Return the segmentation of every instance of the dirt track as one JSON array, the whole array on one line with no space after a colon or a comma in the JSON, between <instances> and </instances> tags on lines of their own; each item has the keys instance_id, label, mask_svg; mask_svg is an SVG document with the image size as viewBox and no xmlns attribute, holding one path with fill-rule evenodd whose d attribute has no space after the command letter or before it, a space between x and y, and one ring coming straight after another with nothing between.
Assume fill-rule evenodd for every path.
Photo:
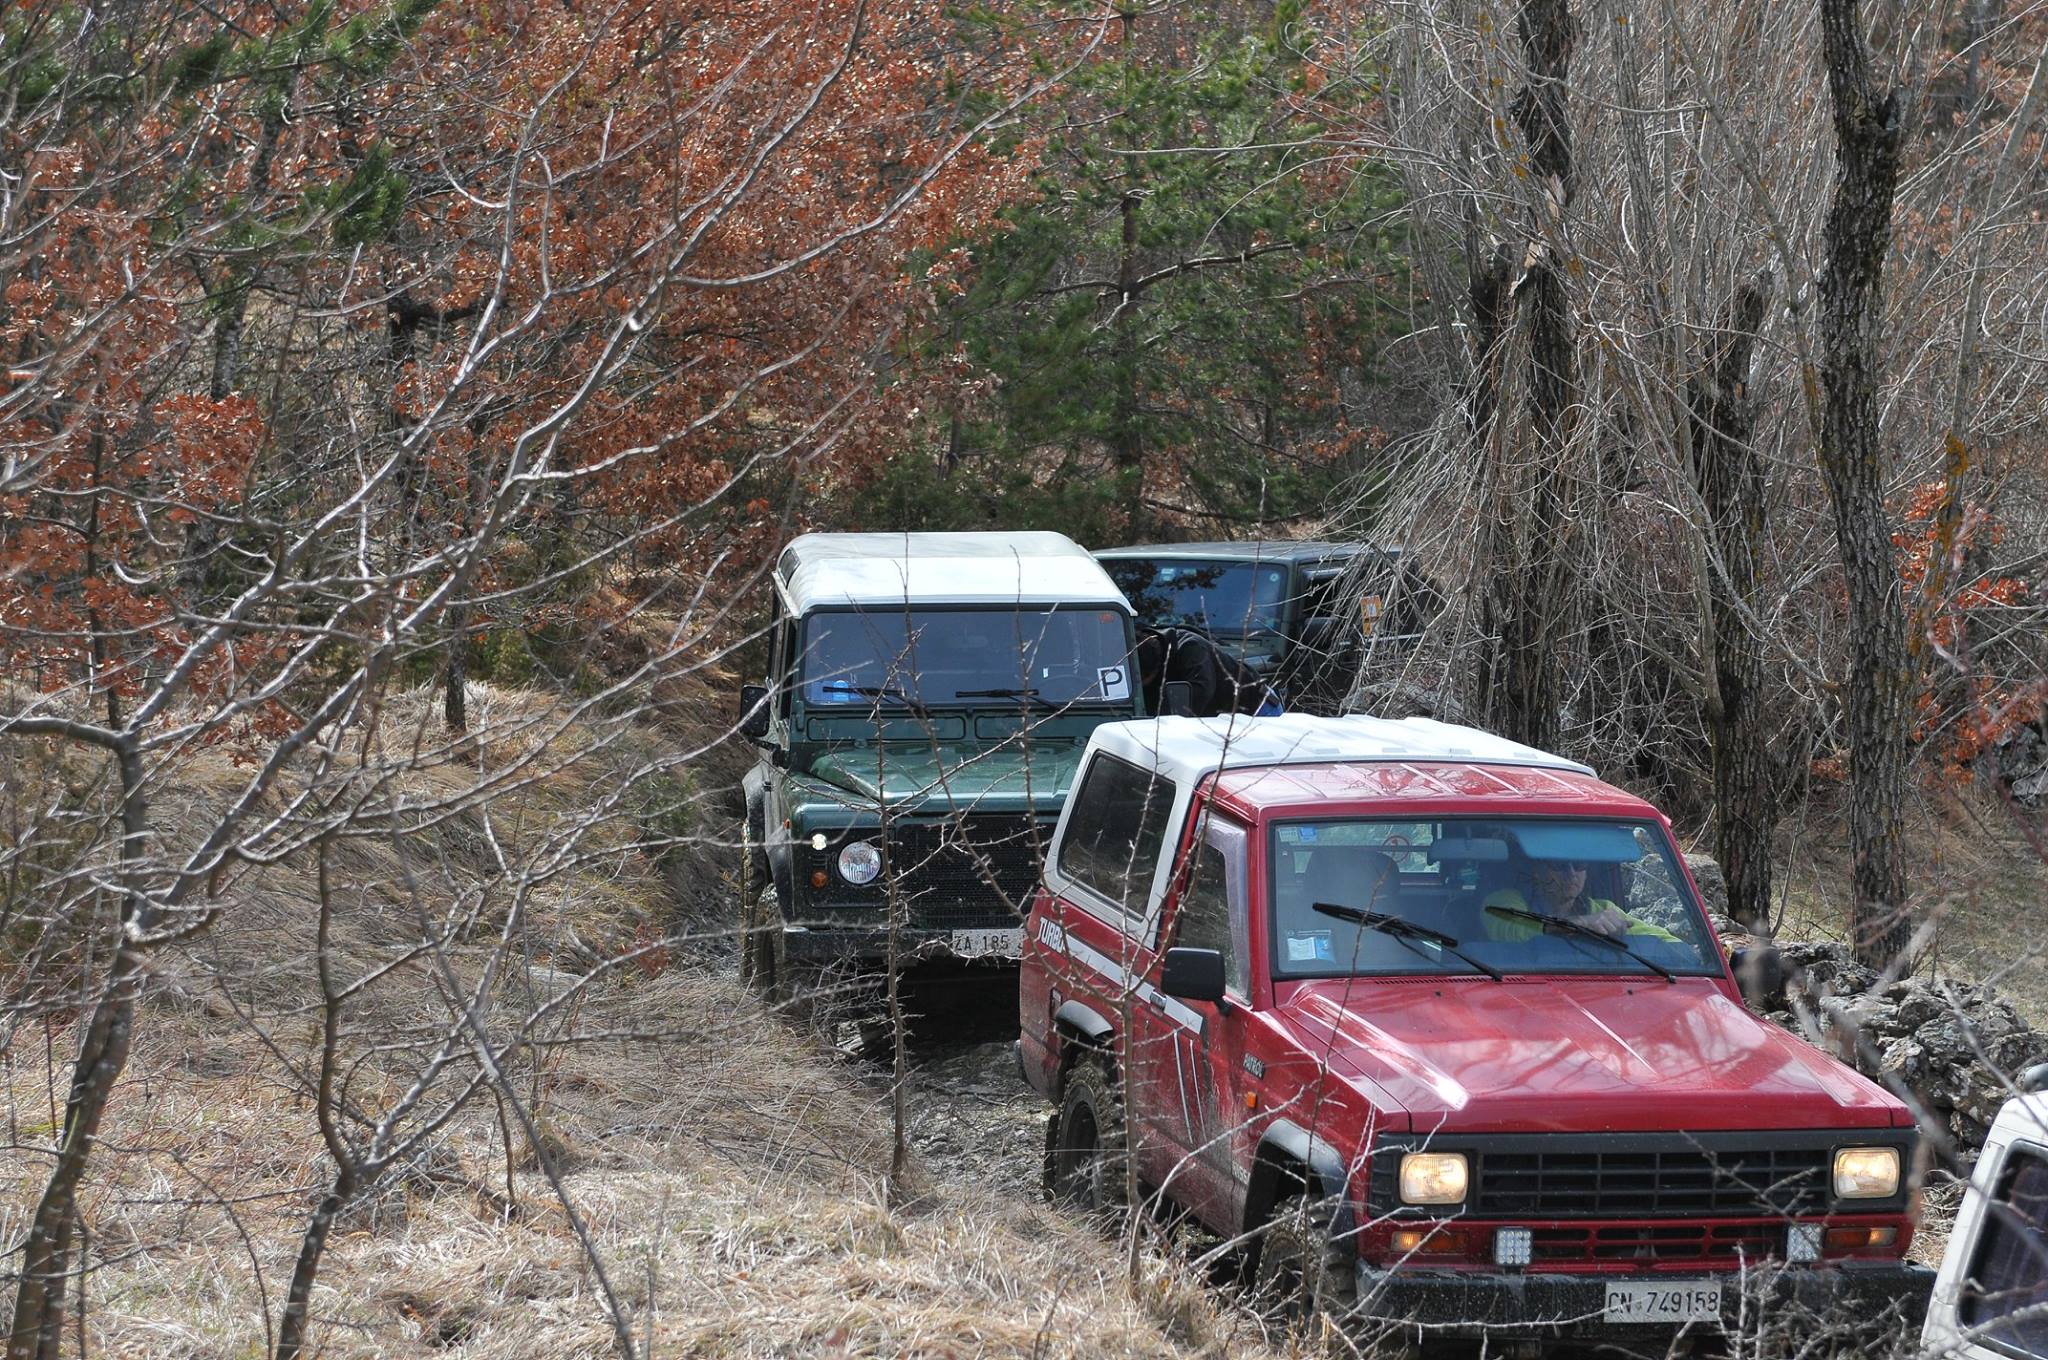
<instances>
[{"instance_id":1,"label":"dirt track","mask_svg":"<svg viewBox=\"0 0 2048 1360\"><path fill-rule=\"evenodd\" d=\"M913 1018L906 1035L911 1070L909 1134L915 1149L939 1175L966 1175L1023 1196L1038 1197L1046 1110L1043 1100L1025 1085L1017 1069L1012 1046L1018 1030L1015 969L988 968L961 975L914 975L905 982L904 1005ZM882 1060L862 1063L865 1076L878 1091L887 1091L890 1077L886 1054Z\"/></svg>"}]
</instances>

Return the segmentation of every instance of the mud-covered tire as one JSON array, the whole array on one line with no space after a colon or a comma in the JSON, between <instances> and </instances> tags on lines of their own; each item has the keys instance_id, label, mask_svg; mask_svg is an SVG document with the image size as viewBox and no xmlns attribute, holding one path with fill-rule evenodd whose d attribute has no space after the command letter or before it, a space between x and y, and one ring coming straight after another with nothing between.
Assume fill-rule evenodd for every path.
<instances>
[{"instance_id":1,"label":"mud-covered tire","mask_svg":"<svg viewBox=\"0 0 2048 1360\"><path fill-rule=\"evenodd\" d=\"M780 903L768 874L766 861L755 839L751 818L743 823L738 881L739 899L739 971L742 982L763 996L774 997L782 970Z\"/></svg>"},{"instance_id":2,"label":"mud-covered tire","mask_svg":"<svg viewBox=\"0 0 2048 1360\"><path fill-rule=\"evenodd\" d=\"M1253 1294L1259 1312L1284 1330L1309 1332L1350 1312L1356 1300L1356 1283L1342 1249L1330 1239L1333 1207L1294 1196L1277 1204L1260 1237L1253 1277Z\"/></svg>"},{"instance_id":3,"label":"mud-covered tire","mask_svg":"<svg viewBox=\"0 0 2048 1360\"><path fill-rule=\"evenodd\" d=\"M1044 1174L1045 1189L1049 1200L1086 1213L1112 1214L1122 1210L1126 1202L1126 1122L1119 1079L1109 1061L1083 1058L1068 1069L1061 1084L1059 1107L1048 1126Z\"/></svg>"}]
</instances>

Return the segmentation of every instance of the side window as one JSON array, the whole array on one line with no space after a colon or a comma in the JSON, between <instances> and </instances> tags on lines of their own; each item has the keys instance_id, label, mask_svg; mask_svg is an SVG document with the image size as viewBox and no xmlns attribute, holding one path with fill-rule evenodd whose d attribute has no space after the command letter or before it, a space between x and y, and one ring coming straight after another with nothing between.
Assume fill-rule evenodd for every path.
<instances>
[{"instance_id":1,"label":"side window","mask_svg":"<svg viewBox=\"0 0 2048 1360\"><path fill-rule=\"evenodd\" d=\"M1342 563L1316 563L1306 574L1303 603L1303 617L1336 617L1346 612L1345 570Z\"/></svg>"},{"instance_id":2,"label":"side window","mask_svg":"<svg viewBox=\"0 0 2048 1360\"><path fill-rule=\"evenodd\" d=\"M1249 997L1249 926L1246 910L1246 846L1249 840L1243 828L1211 816L1196 850L1194 864L1181 904L1177 943L1183 946L1218 950L1224 957L1226 986L1240 997Z\"/></svg>"},{"instance_id":3,"label":"side window","mask_svg":"<svg viewBox=\"0 0 2048 1360\"><path fill-rule=\"evenodd\" d=\"M1059 856L1059 871L1139 917L1144 914L1175 792L1174 784L1113 756L1098 754L1089 764L1073 797Z\"/></svg>"},{"instance_id":4,"label":"side window","mask_svg":"<svg viewBox=\"0 0 2048 1360\"><path fill-rule=\"evenodd\" d=\"M791 653L791 623L784 612L780 596L774 597L770 637L770 659L767 679L778 711L786 714L788 710L788 673L793 659Z\"/></svg>"},{"instance_id":5,"label":"side window","mask_svg":"<svg viewBox=\"0 0 2048 1360\"><path fill-rule=\"evenodd\" d=\"M2039 1149L2020 1144L2011 1149L1999 1190L1986 1204L1981 1235L1967 1273L1958 1310L1960 1320L1992 1345L2021 1354L2048 1354L2048 1158Z\"/></svg>"}]
</instances>

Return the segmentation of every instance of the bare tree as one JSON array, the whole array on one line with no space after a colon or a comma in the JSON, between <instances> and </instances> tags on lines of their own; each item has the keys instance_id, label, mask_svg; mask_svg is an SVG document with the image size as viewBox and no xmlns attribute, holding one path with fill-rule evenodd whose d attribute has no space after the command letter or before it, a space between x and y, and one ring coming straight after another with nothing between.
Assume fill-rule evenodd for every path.
<instances>
[{"instance_id":1,"label":"bare tree","mask_svg":"<svg viewBox=\"0 0 2048 1360\"><path fill-rule=\"evenodd\" d=\"M1859 957L1883 965L1902 955L1913 934L1901 837L1908 745L1905 713L1914 678L1906 643L1906 619L1885 496L1890 464L1882 447L1877 406L1880 356L1876 333L1883 314L1883 272L1891 241L1891 216L1900 170L1903 113L1897 91L1880 83L1866 46L1857 0L1821 0L1822 32L1837 143L1837 165L1820 278L1819 384L1824 398L1816 449L1834 511L1836 535L1849 601L1850 661L1845 719L1848 730L1854 894L1851 923Z\"/></svg>"},{"instance_id":2,"label":"bare tree","mask_svg":"<svg viewBox=\"0 0 2048 1360\"><path fill-rule=\"evenodd\" d=\"M1567 450L1580 399L1574 320L1567 292L1567 218L1575 188L1567 80L1579 28L1564 0L1538 0L1523 7L1516 19L1526 75L1510 109L1528 150L1516 163L1516 173L1534 182L1519 243L1499 243L1468 263L1486 386L1495 387L1508 354L1500 348L1511 333L1520 332L1516 349L1528 369L1521 403L1487 400L1482 439L1490 468L1488 538L1479 553L1490 585L1482 605L1483 629L1492 641L1475 674L1474 708L1499 732L1543 749L1557 745L1562 689L1556 639L1573 590L1567 542L1572 532Z\"/></svg>"},{"instance_id":3,"label":"bare tree","mask_svg":"<svg viewBox=\"0 0 2048 1360\"><path fill-rule=\"evenodd\" d=\"M999 89L980 117L935 103L920 73L943 67L944 16L853 3L789 20L774 4L741 7L677 36L666 9L628 4L560 16L546 43L467 46L480 30L405 0L341 18L319 6L289 26L172 3L125 12L120 34L31 6L0 52L0 250L11 279L0 312L10 367L0 395L0 739L35 777L8 790L7 863L48 867L8 910L0 1054L34 1026L80 1016L49 1144L24 1146L42 1182L18 1244L7 1360L53 1360L82 1310L84 1195L122 1163L118 1091L158 979L196 973L295 874L319 882L302 914L273 922L275 957L244 951L214 969L215 990L307 1102L329 1161L269 1343L280 1357L309 1348L314 1285L337 1218L402 1175L485 1096L546 1178L588 1261L616 1353L635 1354L635 1322L549 1153L537 1073L582 985L667 950L669 931L580 953L576 980L520 1010L503 985L532 946L531 913L579 865L638 852L629 809L704 756L706 744L608 766L655 690L715 667L744 631L731 609L759 565L743 548L764 512L750 503L772 467L800 476L872 437L877 368L913 304L899 263L911 240L988 209L961 196L995 164L978 135L1040 86ZM465 649L483 631L557 680L511 714L477 711ZM605 780L534 838L496 824L491 805L596 764ZM850 158L892 167L828 192L811 167ZM391 871L336 885L332 862L385 846ZM456 873L444 837L469 827L478 864ZM276 1030L292 1014L317 1017L311 1051ZM440 675L441 723L416 706L430 674Z\"/></svg>"}]
</instances>

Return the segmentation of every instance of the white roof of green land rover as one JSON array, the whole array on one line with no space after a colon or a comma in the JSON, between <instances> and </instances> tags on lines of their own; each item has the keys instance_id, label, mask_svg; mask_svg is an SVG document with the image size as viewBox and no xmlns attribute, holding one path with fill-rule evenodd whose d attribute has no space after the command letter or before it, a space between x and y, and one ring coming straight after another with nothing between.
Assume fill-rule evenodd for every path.
<instances>
[{"instance_id":1,"label":"white roof of green land rover","mask_svg":"<svg viewBox=\"0 0 2048 1360\"><path fill-rule=\"evenodd\" d=\"M780 557L775 575L790 613L799 616L817 607L1019 603L1104 605L1130 612L1122 592L1089 553L1063 534L1035 532L940 532L804 534L791 542Z\"/></svg>"},{"instance_id":2,"label":"white roof of green land rover","mask_svg":"<svg viewBox=\"0 0 2048 1360\"><path fill-rule=\"evenodd\" d=\"M1478 729L1416 717L1395 720L1364 716L1322 717L1292 714L1263 717L1160 718L1105 724L1095 730L1090 744L1186 786L1219 769L1361 761L1421 761L1551 768L1593 774L1591 767Z\"/></svg>"}]
</instances>

